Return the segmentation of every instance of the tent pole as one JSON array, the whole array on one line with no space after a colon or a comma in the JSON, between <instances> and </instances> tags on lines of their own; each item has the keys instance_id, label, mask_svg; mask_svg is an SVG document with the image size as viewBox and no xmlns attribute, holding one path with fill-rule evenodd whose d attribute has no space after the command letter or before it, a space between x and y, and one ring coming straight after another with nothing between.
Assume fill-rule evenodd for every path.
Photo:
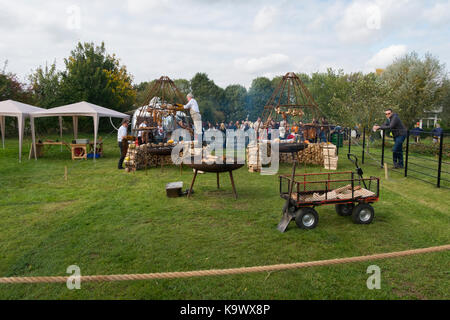
<instances>
[{"instance_id":1,"label":"tent pole","mask_svg":"<svg viewBox=\"0 0 450 320\"><path fill-rule=\"evenodd\" d=\"M77 139L78 131L78 116L73 116L73 125L74 135L74 139Z\"/></svg>"},{"instance_id":2,"label":"tent pole","mask_svg":"<svg viewBox=\"0 0 450 320\"><path fill-rule=\"evenodd\" d=\"M62 119L63 121L62 116L59 116L59 120L60 134L60 142L62 143ZM62 145L61 143L60 149L61 147L60 152L62 152Z\"/></svg>"},{"instance_id":3,"label":"tent pole","mask_svg":"<svg viewBox=\"0 0 450 320\"><path fill-rule=\"evenodd\" d=\"M98 129L99 120L98 115L96 115L92 118L94 118L94 144L93 149L94 147L93 159L95 163L96 160L96 148Z\"/></svg>"},{"instance_id":4,"label":"tent pole","mask_svg":"<svg viewBox=\"0 0 450 320\"><path fill-rule=\"evenodd\" d=\"M30 116L31 127L32 139L32 148L34 155L35 160L37 160L36 144L35 133L34 117L32 116Z\"/></svg>"},{"instance_id":5,"label":"tent pole","mask_svg":"<svg viewBox=\"0 0 450 320\"><path fill-rule=\"evenodd\" d=\"M19 115L18 118L19 142L19 163L21 163L22 151L23 136L24 128L24 120L23 115Z\"/></svg>"},{"instance_id":6,"label":"tent pole","mask_svg":"<svg viewBox=\"0 0 450 320\"><path fill-rule=\"evenodd\" d=\"M5 116L0 116L0 128L2 137L2 141L3 149L5 149Z\"/></svg>"}]
</instances>

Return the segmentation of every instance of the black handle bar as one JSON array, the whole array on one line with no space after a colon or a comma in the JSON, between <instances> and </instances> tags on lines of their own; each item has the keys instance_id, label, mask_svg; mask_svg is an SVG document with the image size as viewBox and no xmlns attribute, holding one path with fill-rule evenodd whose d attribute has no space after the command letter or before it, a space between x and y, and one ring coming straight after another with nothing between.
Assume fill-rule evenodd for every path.
<instances>
[{"instance_id":1,"label":"black handle bar","mask_svg":"<svg viewBox=\"0 0 450 320\"><path fill-rule=\"evenodd\" d=\"M355 164L356 168L359 168L358 161L358 159L356 155L349 153L347 154L348 160L349 160L353 163Z\"/></svg>"}]
</instances>

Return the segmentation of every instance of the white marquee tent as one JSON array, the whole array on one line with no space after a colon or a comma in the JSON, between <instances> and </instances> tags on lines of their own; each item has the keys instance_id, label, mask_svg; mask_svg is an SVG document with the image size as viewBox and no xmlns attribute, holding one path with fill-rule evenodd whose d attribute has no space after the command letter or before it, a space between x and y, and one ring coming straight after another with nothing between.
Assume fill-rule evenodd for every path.
<instances>
[{"instance_id":1,"label":"white marquee tent","mask_svg":"<svg viewBox=\"0 0 450 320\"><path fill-rule=\"evenodd\" d=\"M2 137L2 141L3 149L5 148L5 117L9 116L12 117L17 117L18 123L19 145L19 161L21 161L23 140L24 128L25 119L30 117L31 114L38 111L45 111L45 109L40 108L11 100L0 101L0 128Z\"/></svg>"},{"instance_id":2,"label":"white marquee tent","mask_svg":"<svg viewBox=\"0 0 450 320\"><path fill-rule=\"evenodd\" d=\"M33 146L33 150L36 150L36 145L35 130L34 119L40 117L60 117L60 123L63 116L69 116L73 117L74 138L77 139L78 129L78 117L83 116L93 117L94 127L94 159L95 161L95 156L97 141L98 125L100 117L119 118L128 118L129 116L125 114L93 104L84 101L81 102L40 111L31 114L31 126ZM34 153L35 159L37 159L36 151Z\"/></svg>"}]
</instances>

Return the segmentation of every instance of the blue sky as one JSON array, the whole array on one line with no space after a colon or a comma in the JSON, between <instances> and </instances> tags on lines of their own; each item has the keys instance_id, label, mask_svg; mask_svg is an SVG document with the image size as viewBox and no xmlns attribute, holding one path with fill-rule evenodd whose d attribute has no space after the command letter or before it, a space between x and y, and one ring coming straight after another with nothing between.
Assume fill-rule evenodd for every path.
<instances>
[{"instance_id":1,"label":"blue sky","mask_svg":"<svg viewBox=\"0 0 450 320\"><path fill-rule=\"evenodd\" d=\"M58 68L63 69L63 58L68 56L78 41L105 42L108 52L116 54L134 77L135 82L150 80L166 75L172 78L192 78L196 72L205 72L220 86L239 83L248 88L255 77L280 75L290 71L311 73L317 71L324 71L330 67L348 72L359 71L369 72L384 67L397 57L411 51L417 51L421 56L430 51L448 66L450 62L450 0L440 1L375 0L371 1L264 1L250 0L244 1L168 0L80 1L50 0L46 1L0 0L0 61L8 60L8 70L17 74L21 80L39 65L56 61Z\"/></svg>"}]
</instances>

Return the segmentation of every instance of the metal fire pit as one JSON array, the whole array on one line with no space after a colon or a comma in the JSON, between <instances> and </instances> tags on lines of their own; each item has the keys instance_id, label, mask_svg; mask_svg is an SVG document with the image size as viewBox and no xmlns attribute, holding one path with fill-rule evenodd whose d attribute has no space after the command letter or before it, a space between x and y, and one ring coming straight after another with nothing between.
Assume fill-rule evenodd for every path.
<instances>
[{"instance_id":1,"label":"metal fire pit","mask_svg":"<svg viewBox=\"0 0 450 320\"><path fill-rule=\"evenodd\" d=\"M164 155L171 155L173 148L174 147L153 147L155 148L151 148L147 151L151 154L156 155L166 156Z\"/></svg>"},{"instance_id":2,"label":"metal fire pit","mask_svg":"<svg viewBox=\"0 0 450 320\"><path fill-rule=\"evenodd\" d=\"M216 173L217 177L217 188L220 189L219 173L228 172L230 177L231 182L235 199L237 199L237 194L234 182L232 171L236 170L244 166L244 164L240 164L234 163L229 164L225 163L221 164L213 163L210 164L203 162L201 164L197 164L193 163L189 164L185 164L189 167L194 169L194 174L188 194L188 198L190 197L198 172L201 171L211 173Z\"/></svg>"},{"instance_id":3,"label":"metal fire pit","mask_svg":"<svg viewBox=\"0 0 450 320\"><path fill-rule=\"evenodd\" d=\"M196 170L201 171L212 173L217 173L230 172L234 170L236 170L244 166L244 164L234 164L236 163L230 164L217 164L215 163L211 164L204 163L200 164L186 164L187 166Z\"/></svg>"},{"instance_id":4,"label":"metal fire pit","mask_svg":"<svg viewBox=\"0 0 450 320\"><path fill-rule=\"evenodd\" d=\"M307 149L307 144L305 143L279 143L279 152L282 153L295 153L305 149L306 147Z\"/></svg>"}]
</instances>

